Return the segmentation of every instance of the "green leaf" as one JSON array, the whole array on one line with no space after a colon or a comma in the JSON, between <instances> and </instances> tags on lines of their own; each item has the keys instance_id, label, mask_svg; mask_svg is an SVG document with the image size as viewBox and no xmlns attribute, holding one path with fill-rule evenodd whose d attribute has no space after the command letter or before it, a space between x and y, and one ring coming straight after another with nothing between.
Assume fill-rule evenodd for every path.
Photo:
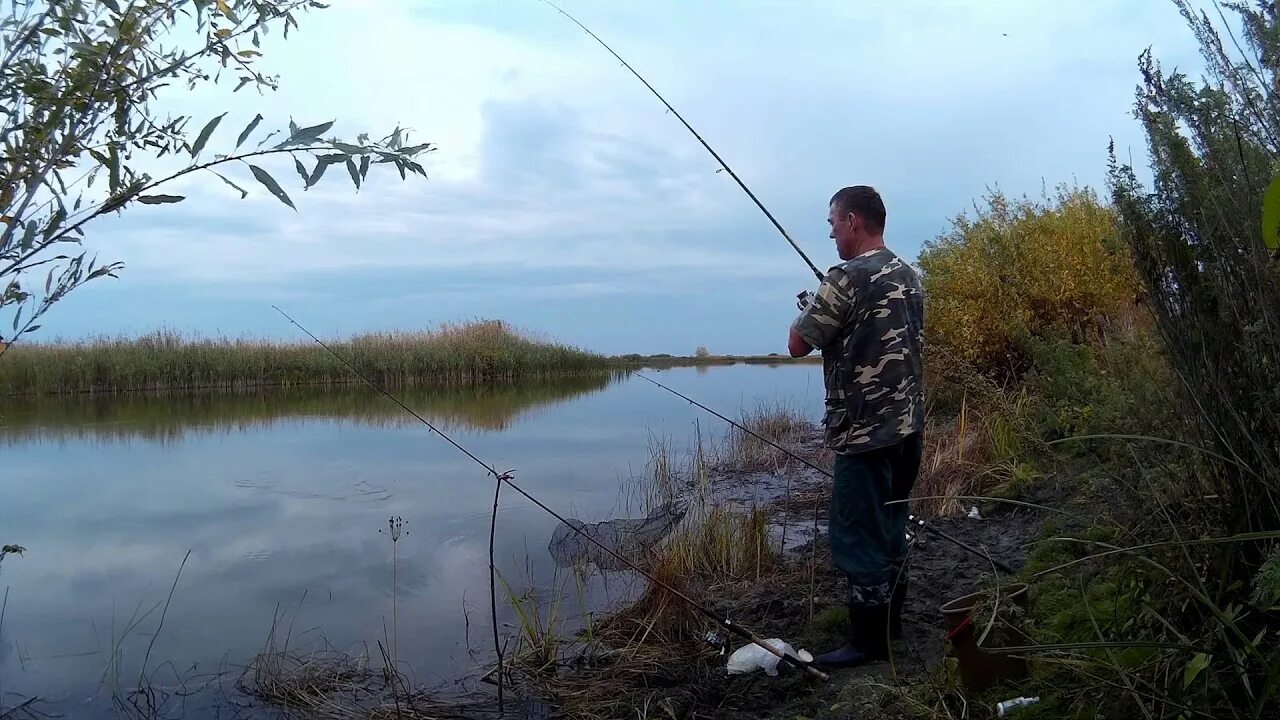
<instances>
[{"instance_id":1,"label":"green leaf","mask_svg":"<svg viewBox=\"0 0 1280 720\"><path fill-rule=\"evenodd\" d=\"M329 165L344 161L347 156L338 154L323 155L318 158L317 163L311 174L307 179L307 188L314 186L321 178Z\"/></svg>"},{"instance_id":2,"label":"green leaf","mask_svg":"<svg viewBox=\"0 0 1280 720\"><path fill-rule=\"evenodd\" d=\"M260 114L256 114L254 118L244 129L238 137L235 147L238 148L244 142L257 126L264 117Z\"/></svg>"},{"instance_id":3,"label":"green leaf","mask_svg":"<svg viewBox=\"0 0 1280 720\"><path fill-rule=\"evenodd\" d=\"M1210 660L1210 656L1204 653L1198 653L1187 665L1185 669L1183 678L1184 688L1188 687L1202 671L1208 667Z\"/></svg>"},{"instance_id":4,"label":"green leaf","mask_svg":"<svg viewBox=\"0 0 1280 720\"><path fill-rule=\"evenodd\" d=\"M293 157L295 164L295 169L306 186L308 178L308 173L305 167L297 157Z\"/></svg>"},{"instance_id":5,"label":"green leaf","mask_svg":"<svg viewBox=\"0 0 1280 720\"><path fill-rule=\"evenodd\" d=\"M16 331L20 321L24 307L20 306L14 318L13 325L13 331L17 332Z\"/></svg>"},{"instance_id":6,"label":"green leaf","mask_svg":"<svg viewBox=\"0 0 1280 720\"><path fill-rule=\"evenodd\" d=\"M293 132L287 144L299 143L299 144L313 141L319 138L319 136L333 126L334 121L324 123L300 129Z\"/></svg>"},{"instance_id":7,"label":"green leaf","mask_svg":"<svg viewBox=\"0 0 1280 720\"><path fill-rule=\"evenodd\" d=\"M37 324L30 327L25 330L24 333L32 333L40 329L41 325Z\"/></svg>"},{"instance_id":8,"label":"green leaf","mask_svg":"<svg viewBox=\"0 0 1280 720\"><path fill-rule=\"evenodd\" d=\"M108 165L109 175L109 190L111 194L115 194L119 188L120 182L120 159L117 146L114 143L109 146L109 161Z\"/></svg>"},{"instance_id":9,"label":"green leaf","mask_svg":"<svg viewBox=\"0 0 1280 720\"><path fill-rule=\"evenodd\" d=\"M370 156L366 155L361 160L359 170L361 179L363 180L367 178L367 173L369 169L371 160Z\"/></svg>"},{"instance_id":10,"label":"green leaf","mask_svg":"<svg viewBox=\"0 0 1280 720\"><path fill-rule=\"evenodd\" d=\"M250 164L249 166L256 179L268 189L276 198L296 211L296 207L290 198L269 173L258 166Z\"/></svg>"},{"instance_id":11,"label":"green leaf","mask_svg":"<svg viewBox=\"0 0 1280 720\"><path fill-rule=\"evenodd\" d=\"M1280 175L1277 175L1270 184L1264 195L1262 211L1262 237L1267 247L1272 250L1280 249Z\"/></svg>"},{"instance_id":12,"label":"green leaf","mask_svg":"<svg viewBox=\"0 0 1280 720\"><path fill-rule=\"evenodd\" d=\"M348 157L346 161L346 166L353 182L353 183L358 190L360 186L360 179L357 167L353 161Z\"/></svg>"},{"instance_id":13,"label":"green leaf","mask_svg":"<svg viewBox=\"0 0 1280 720\"><path fill-rule=\"evenodd\" d=\"M367 149L363 147L340 142L331 143L334 148L350 155L357 155L367 153Z\"/></svg>"},{"instance_id":14,"label":"green leaf","mask_svg":"<svg viewBox=\"0 0 1280 720\"><path fill-rule=\"evenodd\" d=\"M31 248L37 229L37 223L33 221L27 221L25 231L21 241L21 248L24 253Z\"/></svg>"},{"instance_id":15,"label":"green leaf","mask_svg":"<svg viewBox=\"0 0 1280 720\"><path fill-rule=\"evenodd\" d=\"M259 143L257 147L262 148L265 143L273 137L278 134L279 134L279 130L273 130L261 141Z\"/></svg>"},{"instance_id":16,"label":"green leaf","mask_svg":"<svg viewBox=\"0 0 1280 720\"><path fill-rule=\"evenodd\" d=\"M43 240L47 242L55 234L67 217L67 213L63 207L60 207L51 218L46 226L43 236Z\"/></svg>"},{"instance_id":17,"label":"green leaf","mask_svg":"<svg viewBox=\"0 0 1280 720\"><path fill-rule=\"evenodd\" d=\"M144 204L169 204L181 202L185 199L185 196L170 195L164 194L144 196L137 197L137 201Z\"/></svg>"},{"instance_id":18,"label":"green leaf","mask_svg":"<svg viewBox=\"0 0 1280 720\"><path fill-rule=\"evenodd\" d=\"M194 159L199 154L226 113L224 113L210 120L200 132L194 144L191 149L191 155Z\"/></svg>"},{"instance_id":19,"label":"green leaf","mask_svg":"<svg viewBox=\"0 0 1280 720\"><path fill-rule=\"evenodd\" d=\"M215 175L219 177L222 181L241 193L241 200L248 196L248 192L221 174L211 170Z\"/></svg>"}]
</instances>

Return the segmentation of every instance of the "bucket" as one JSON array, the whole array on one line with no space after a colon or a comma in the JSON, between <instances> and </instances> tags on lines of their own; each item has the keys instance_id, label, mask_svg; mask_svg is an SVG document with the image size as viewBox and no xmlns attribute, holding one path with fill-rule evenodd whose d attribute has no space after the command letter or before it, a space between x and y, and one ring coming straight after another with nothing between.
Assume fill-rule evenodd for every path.
<instances>
[{"instance_id":1,"label":"bucket","mask_svg":"<svg viewBox=\"0 0 1280 720\"><path fill-rule=\"evenodd\" d=\"M947 622L948 638L951 642L958 665L962 683L971 690L980 691L1005 680L1023 678L1027 673L1026 659L1009 655L986 652L977 646L977 639L982 631L981 619L972 618L970 612L985 592L976 592L947 602L939 609ZM1024 583L1013 583L1001 589L1000 602L1010 601L1021 607L1026 608L1028 586Z\"/></svg>"}]
</instances>

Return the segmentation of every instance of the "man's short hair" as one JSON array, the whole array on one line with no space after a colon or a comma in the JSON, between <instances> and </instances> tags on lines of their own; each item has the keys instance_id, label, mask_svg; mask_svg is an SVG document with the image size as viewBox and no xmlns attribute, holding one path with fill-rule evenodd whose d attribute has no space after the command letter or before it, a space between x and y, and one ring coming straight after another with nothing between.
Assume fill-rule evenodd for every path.
<instances>
[{"instance_id":1,"label":"man's short hair","mask_svg":"<svg viewBox=\"0 0 1280 720\"><path fill-rule=\"evenodd\" d=\"M829 204L836 205L841 213L856 213L868 225L868 229L875 232L883 232L886 219L886 210L880 195L873 187L864 185L843 187L833 195Z\"/></svg>"}]
</instances>

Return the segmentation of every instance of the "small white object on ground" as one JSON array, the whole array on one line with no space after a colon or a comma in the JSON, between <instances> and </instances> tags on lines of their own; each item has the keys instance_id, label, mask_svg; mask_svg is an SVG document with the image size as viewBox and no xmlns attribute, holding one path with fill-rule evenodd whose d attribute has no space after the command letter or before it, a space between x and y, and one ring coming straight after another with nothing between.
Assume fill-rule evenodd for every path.
<instances>
[{"instance_id":1,"label":"small white object on ground","mask_svg":"<svg viewBox=\"0 0 1280 720\"><path fill-rule=\"evenodd\" d=\"M1000 702L996 706L998 716L1003 717L1010 711L1016 708L1021 707L1028 706L1038 702L1039 698L1037 697L1020 697L1013 699Z\"/></svg>"},{"instance_id":2,"label":"small white object on ground","mask_svg":"<svg viewBox=\"0 0 1280 720\"><path fill-rule=\"evenodd\" d=\"M753 672L759 669L764 669L767 675L774 676L778 675L777 666L782 659L755 643L749 643L735 650L729 657L726 668L729 674L739 674ZM812 655L804 649L795 652L791 645L778 638L771 638L763 641L773 648L804 663L810 663L813 659Z\"/></svg>"},{"instance_id":3,"label":"small white object on ground","mask_svg":"<svg viewBox=\"0 0 1280 720\"><path fill-rule=\"evenodd\" d=\"M976 506L972 506L967 516L968 518L973 519L982 519Z\"/></svg>"}]
</instances>

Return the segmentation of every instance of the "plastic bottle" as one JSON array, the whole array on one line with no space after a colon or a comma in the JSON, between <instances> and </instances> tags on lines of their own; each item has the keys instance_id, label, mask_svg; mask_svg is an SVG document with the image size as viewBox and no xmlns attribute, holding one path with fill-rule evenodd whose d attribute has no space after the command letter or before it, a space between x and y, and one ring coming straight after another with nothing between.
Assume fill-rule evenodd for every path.
<instances>
[{"instance_id":1,"label":"plastic bottle","mask_svg":"<svg viewBox=\"0 0 1280 720\"><path fill-rule=\"evenodd\" d=\"M1007 713L1017 708L1031 705L1039 701L1038 695L1037 697L1020 697L1013 699L1000 702L996 705L997 715L1000 717L1005 717Z\"/></svg>"}]
</instances>

